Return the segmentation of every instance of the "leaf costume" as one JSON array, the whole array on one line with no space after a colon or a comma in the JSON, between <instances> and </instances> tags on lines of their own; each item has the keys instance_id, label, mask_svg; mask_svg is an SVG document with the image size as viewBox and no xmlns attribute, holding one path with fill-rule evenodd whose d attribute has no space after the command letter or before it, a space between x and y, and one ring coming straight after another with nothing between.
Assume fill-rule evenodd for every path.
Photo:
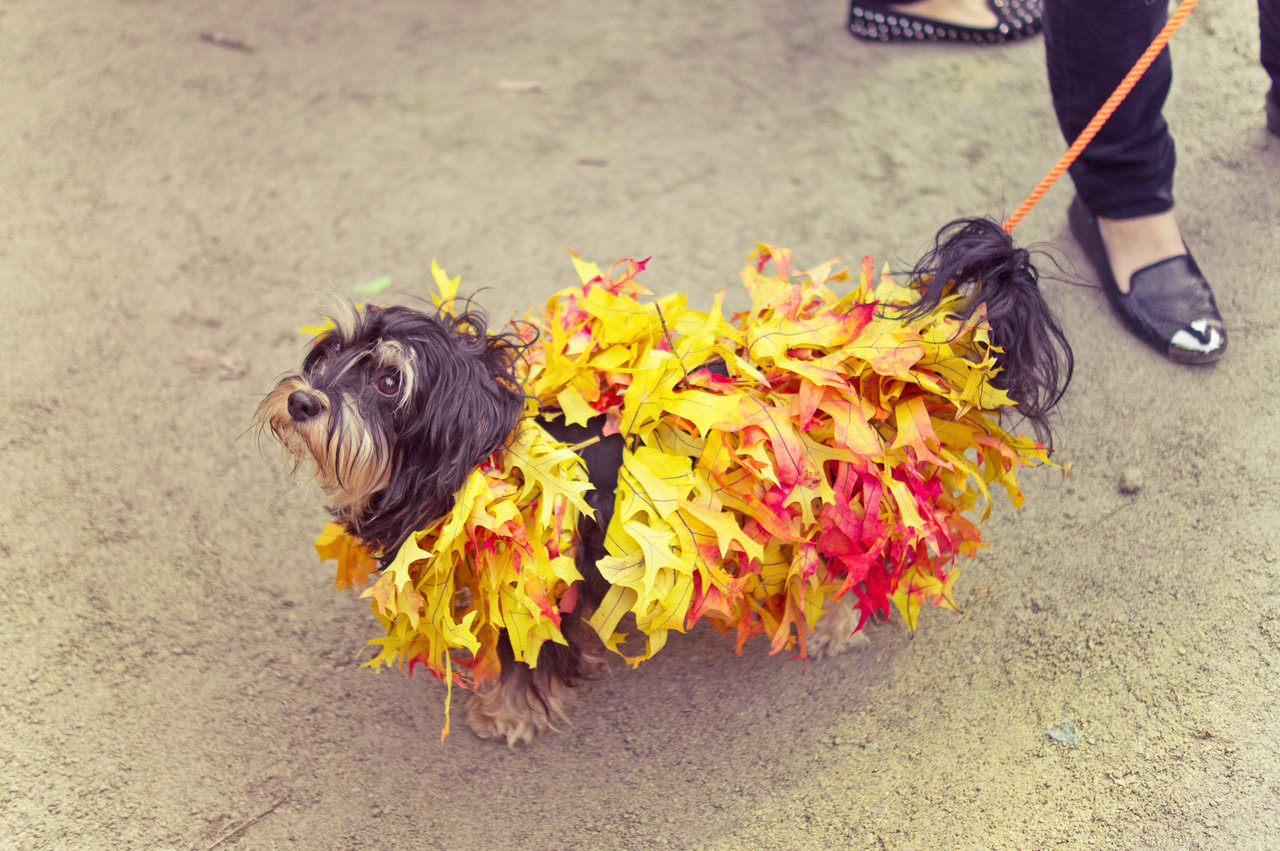
<instances>
[{"instance_id":1,"label":"leaf costume","mask_svg":"<svg viewBox=\"0 0 1280 851\"><path fill-rule=\"evenodd\" d=\"M863 259L857 285L840 297L830 287L851 277L827 264L795 275L790 251L760 244L741 275L753 307L726 319L722 292L709 312L691 310L682 293L642 302L650 293L635 281L645 263L623 260L606 273L574 257L582 286L562 291L516 329L532 343L519 376L529 397L528 414L506 448L473 472L449 514L411 536L364 592L386 632L368 666L419 664L451 684L470 685L498 674L497 642L505 631L517 659L535 667L544 641L564 643L559 618L578 604L577 529L591 485L579 456L536 424L538 417L582 425L599 416L626 442L600 571L611 588L588 621L608 647L636 664L662 649L671 630L685 631L702 617L735 636L738 650L757 633L768 638L771 653L793 647L803 659L807 635L830 599L853 593L862 620L897 609L913 630L924 601L954 609L955 561L983 546L973 518L989 514L991 485L1002 485L1014 506L1022 503L1015 472L1023 464L1048 461L1042 445L1001 429L994 413L1013 404L991 381L998 371L981 310L965 323L951 316L960 295L950 295L927 316L901 318L919 294L884 275L873 283L871 258ZM332 523L316 544L321 556L338 560L338 587L362 588L377 571L373 556ZM441 309L449 310L459 283L433 266ZM645 636L644 651L625 657L625 617Z\"/></svg>"}]
</instances>

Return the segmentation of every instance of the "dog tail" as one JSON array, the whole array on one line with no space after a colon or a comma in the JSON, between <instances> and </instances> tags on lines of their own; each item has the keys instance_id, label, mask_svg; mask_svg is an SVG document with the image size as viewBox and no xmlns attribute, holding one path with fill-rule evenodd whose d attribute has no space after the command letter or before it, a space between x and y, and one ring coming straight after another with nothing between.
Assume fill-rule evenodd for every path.
<instances>
[{"instance_id":1,"label":"dog tail","mask_svg":"<svg viewBox=\"0 0 1280 851\"><path fill-rule=\"evenodd\" d=\"M991 344L1003 351L998 356L1000 371L991 383L1009 394L1018 412L1032 425L1038 439L1048 444L1051 436L1047 415L1064 395L1073 373L1073 355L1061 326L1048 305L1039 286L1039 275L1028 250L1017 248L999 224L987 218L957 219L938 230L933 247L913 268L912 282L921 292L921 299L906 311L904 318L915 318L933 312L945 296L958 292L967 295L957 316L967 320L981 305L985 305Z\"/></svg>"}]
</instances>

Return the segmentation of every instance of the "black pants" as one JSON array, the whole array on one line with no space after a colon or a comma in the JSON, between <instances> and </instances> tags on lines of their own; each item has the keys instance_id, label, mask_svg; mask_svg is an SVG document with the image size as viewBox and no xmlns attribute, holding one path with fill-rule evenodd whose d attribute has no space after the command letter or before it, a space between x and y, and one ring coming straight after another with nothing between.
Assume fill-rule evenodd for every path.
<instances>
[{"instance_id":1,"label":"black pants","mask_svg":"<svg viewBox=\"0 0 1280 851\"><path fill-rule=\"evenodd\" d=\"M1045 0L1044 25L1049 82L1060 127L1069 142L1074 140L1160 30L1168 18L1168 0ZM1089 210L1108 218L1131 218L1165 212L1173 207L1173 177L1176 160L1175 145L1161 112L1173 76L1167 48L1157 59L1069 171L1080 197ZM1273 82L1272 96L1280 96L1280 0L1259 0L1262 62Z\"/></svg>"}]
</instances>

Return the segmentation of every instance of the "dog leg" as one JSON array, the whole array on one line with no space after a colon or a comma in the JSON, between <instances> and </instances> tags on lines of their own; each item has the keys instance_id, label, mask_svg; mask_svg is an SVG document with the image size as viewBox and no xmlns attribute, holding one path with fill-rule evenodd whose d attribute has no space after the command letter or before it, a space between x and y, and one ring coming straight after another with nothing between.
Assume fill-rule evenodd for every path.
<instances>
[{"instance_id":1,"label":"dog leg","mask_svg":"<svg viewBox=\"0 0 1280 851\"><path fill-rule=\"evenodd\" d=\"M808 658L816 660L839 655L854 648L866 646L870 642L862 629L855 632L858 626L860 615L854 604L856 600L856 594L848 593L841 599L830 598L824 603L823 610L807 640Z\"/></svg>"},{"instance_id":2,"label":"dog leg","mask_svg":"<svg viewBox=\"0 0 1280 851\"><path fill-rule=\"evenodd\" d=\"M479 685L468 706L466 721L476 735L485 739L505 739L509 747L531 744L537 736L562 724L568 723L575 700L572 687L553 675L542 674L522 663L512 662L512 669L504 669L502 676Z\"/></svg>"},{"instance_id":3,"label":"dog leg","mask_svg":"<svg viewBox=\"0 0 1280 851\"><path fill-rule=\"evenodd\" d=\"M467 723L480 739L505 739L509 747L531 744L538 735L569 723L571 713L577 702L576 684L594 678L607 669L607 653L592 628L576 616L565 616L562 627L568 646L546 642L540 650L537 668L515 661L505 636L498 645L502 675L479 685L467 708Z\"/></svg>"}]
</instances>

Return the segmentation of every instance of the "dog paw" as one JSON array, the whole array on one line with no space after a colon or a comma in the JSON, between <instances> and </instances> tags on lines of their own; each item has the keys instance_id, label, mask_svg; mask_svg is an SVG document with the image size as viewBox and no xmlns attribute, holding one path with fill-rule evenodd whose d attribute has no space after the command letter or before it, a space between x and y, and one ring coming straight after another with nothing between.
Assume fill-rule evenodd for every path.
<instances>
[{"instance_id":1,"label":"dog paw","mask_svg":"<svg viewBox=\"0 0 1280 851\"><path fill-rule=\"evenodd\" d=\"M824 630L817 628L809 637L807 645L808 658L815 660L834 657L854 649L868 646L870 642L869 638L861 631L847 635L842 635L832 630Z\"/></svg>"},{"instance_id":2,"label":"dog paw","mask_svg":"<svg viewBox=\"0 0 1280 851\"><path fill-rule=\"evenodd\" d=\"M808 658L816 660L833 657L853 649L867 646L870 640L858 627L860 620L859 614L852 604L852 593L843 600L828 600L812 631L808 637L806 647Z\"/></svg>"},{"instance_id":3,"label":"dog paw","mask_svg":"<svg viewBox=\"0 0 1280 851\"><path fill-rule=\"evenodd\" d=\"M467 707L467 724L478 737L484 739L505 740L509 748L532 745L537 736L556 728L558 723L567 724L570 717L571 701L564 687L539 695L526 688L514 686L509 682L491 681L477 688Z\"/></svg>"},{"instance_id":4,"label":"dog paw","mask_svg":"<svg viewBox=\"0 0 1280 851\"><path fill-rule=\"evenodd\" d=\"M501 712L494 714L477 699L473 698L468 707L467 720L468 725L479 738L486 739L505 740L509 748L531 745L541 731L526 718L513 717Z\"/></svg>"}]
</instances>

